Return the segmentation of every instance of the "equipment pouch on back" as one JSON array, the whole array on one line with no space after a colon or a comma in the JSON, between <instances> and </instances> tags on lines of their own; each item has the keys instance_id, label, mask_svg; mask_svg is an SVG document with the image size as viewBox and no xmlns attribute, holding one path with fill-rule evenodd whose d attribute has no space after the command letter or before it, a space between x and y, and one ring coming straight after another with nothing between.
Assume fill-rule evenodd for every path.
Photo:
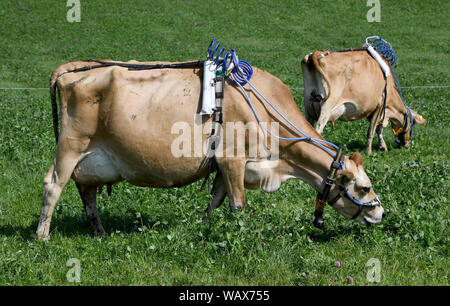
<instances>
[{"instance_id":1,"label":"equipment pouch on back","mask_svg":"<svg viewBox=\"0 0 450 306\"><path fill-rule=\"evenodd\" d=\"M202 91L202 108L200 112L201 115L208 114L212 114L215 107L215 91L214 80L216 76L217 65L214 61L208 60L204 62L203 82Z\"/></svg>"}]
</instances>

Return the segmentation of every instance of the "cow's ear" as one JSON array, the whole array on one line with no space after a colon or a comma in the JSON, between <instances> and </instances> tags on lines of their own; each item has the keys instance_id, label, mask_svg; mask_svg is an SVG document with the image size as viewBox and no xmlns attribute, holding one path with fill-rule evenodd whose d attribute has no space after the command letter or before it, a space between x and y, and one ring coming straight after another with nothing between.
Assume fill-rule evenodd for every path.
<instances>
[{"instance_id":1,"label":"cow's ear","mask_svg":"<svg viewBox=\"0 0 450 306\"><path fill-rule=\"evenodd\" d=\"M337 173L336 181L338 185L345 186L351 181L355 178L354 174L351 172L347 170L339 170L338 175Z\"/></svg>"},{"instance_id":2,"label":"cow's ear","mask_svg":"<svg viewBox=\"0 0 450 306\"><path fill-rule=\"evenodd\" d=\"M353 161L354 161L357 166L363 166L363 158L360 153L356 152L354 152L350 155L349 159Z\"/></svg>"},{"instance_id":3,"label":"cow's ear","mask_svg":"<svg viewBox=\"0 0 450 306\"><path fill-rule=\"evenodd\" d=\"M415 115L414 113L414 123L419 124L424 124L428 121L426 119L421 116L423 115L420 115L416 113Z\"/></svg>"},{"instance_id":4,"label":"cow's ear","mask_svg":"<svg viewBox=\"0 0 450 306\"><path fill-rule=\"evenodd\" d=\"M419 115L416 111L411 109L412 114L414 118L414 123L419 124L424 124L428 121L421 116L423 115Z\"/></svg>"}]
</instances>

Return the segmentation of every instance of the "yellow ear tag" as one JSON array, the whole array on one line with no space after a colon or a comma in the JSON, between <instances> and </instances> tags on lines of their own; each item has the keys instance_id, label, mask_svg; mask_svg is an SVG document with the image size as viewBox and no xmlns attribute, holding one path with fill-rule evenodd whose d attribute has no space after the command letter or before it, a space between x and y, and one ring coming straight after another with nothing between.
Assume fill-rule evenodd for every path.
<instances>
[{"instance_id":1,"label":"yellow ear tag","mask_svg":"<svg viewBox=\"0 0 450 306\"><path fill-rule=\"evenodd\" d=\"M392 129L392 130L395 136L396 136L403 131L403 128L400 128L396 130L393 128Z\"/></svg>"},{"instance_id":2,"label":"yellow ear tag","mask_svg":"<svg viewBox=\"0 0 450 306\"><path fill-rule=\"evenodd\" d=\"M424 116L420 115L417 117L421 120L423 120L423 117Z\"/></svg>"}]
</instances>

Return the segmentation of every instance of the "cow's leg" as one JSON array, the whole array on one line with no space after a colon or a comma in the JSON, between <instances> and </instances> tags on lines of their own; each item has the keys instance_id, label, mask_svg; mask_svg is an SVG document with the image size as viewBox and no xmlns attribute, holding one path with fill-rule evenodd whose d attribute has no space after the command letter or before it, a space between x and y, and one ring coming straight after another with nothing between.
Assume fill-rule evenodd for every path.
<instances>
[{"instance_id":1,"label":"cow's leg","mask_svg":"<svg viewBox=\"0 0 450 306\"><path fill-rule=\"evenodd\" d=\"M305 97L304 107L305 105L305 113L307 121L313 126L314 126L314 122L316 118L315 118L314 114L313 103L314 103L311 97L310 96L307 100Z\"/></svg>"},{"instance_id":2,"label":"cow's leg","mask_svg":"<svg viewBox=\"0 0 450 306\"><path fill-rule=\"evenodd\" d=\"M377 126L376 130L377 136L378 134L379 146L379 150L382 151L387 151L388 149L383 137L383 127L381 124Z\"/></svg>"},{"instance_id":3,"label":"cow's leg","mask_svg":"<svg viewBox=\"0 0 450 306\"><path fill-rule=\"evenodd\" d=\"M369 123L369 128L367 134L367 138L366 151L365 149L366 154L371 155L372 153L372 147L373 139L375 132L376 126L377 128L379 118L379 114L380 110L378 109L368 117L370 124Z\"/></svg>"},{"instance_id":4,"label":"cow's leg","mask_svg":"<svg viewBox=\"0 0 450 306\"><path fill-rule=\"evenodd\" d=\"M93 236L97 236L104 237L105 233L98 211L97 206L97 199L96 192L97 188L96 186L82 185L77 183L76 185L80 194L85 210L87 217L91 227L91 232Z\"/></svg>"},{"instance_id":5,"label":"cow's leg","mask_svg":"<svg viewBox=\"0 0 450 306\"><path fill-rule=\"evenodd\" d=\"M220 170L222 174L229 200L229 204L232 211L245 208L245 192L244 183L245 167L246 161L238 159L228 159L218 163Z\"/></svg>"},{"instance_id":6,"label":"cow's leg","mask_svg":"<svg viewBox=\"0 0 450 306\"><path fill-rule=\"evenodd\" d=\"M317 122L316 123L315 127L316 131L320 134L322 134L323 130L328 122L329 120L335 104L337 103L333 102L337 100L332 97L331 97L321 104L321 106L320 115Z\"/></svg>"},{"instance_id":7,"label":"cow's leg","mask_svg":"<svg viewBox=\"0 0 450 306\"><path fill-rule=\"evenodd\" d=\"M367 138L366 149L365 151L367 155L371 155L372 153L372 146L374 134L374 128L371 119L369 127L367 134Z\"/></svg>"},{"instance_id":8,"label":"cow's leg","mask_svg":"<svg viewBox=\"0 0 450 306\"><path fill-rule=\"evenodd\" d=\"M57 148L56 156L52 165L43 182L43 196L41 213L39 222L36 233L36 238L43 240L47 238L49 234L51 219L55 206L64 187L70 178L75 167L82 154L74 152L69 148L73 147L69 142L62 140L60 136L60 142ZM79 147L76 143L73 145Z\"/></svg>"},{"instance_id":9,"label":"cow's leg","mask_svg":"<svg viewBox=\"0 0 450 306\"><path fill-rule=\"evenodd\" d=\"M322 134L323 130L328 122L329 118L329 114L325 114L323 110L318 120L315 125L315 127L316 131L320 134Z\"/></svg>"},{"instance_id":10,"label":"cow's leg","mask_svg":"<svg viewBox=\"0 0 450 306\"><path fill-rule=\"evenodd\" d=\"M212 199L205 212L206 212L206 217L203 218L203 222L207 221L211 215L212 211L221 205L227 193L226 191L226 187L222 176L220 172L217 172L213 185L211 192Z\"/></svg>"}]
</instances>

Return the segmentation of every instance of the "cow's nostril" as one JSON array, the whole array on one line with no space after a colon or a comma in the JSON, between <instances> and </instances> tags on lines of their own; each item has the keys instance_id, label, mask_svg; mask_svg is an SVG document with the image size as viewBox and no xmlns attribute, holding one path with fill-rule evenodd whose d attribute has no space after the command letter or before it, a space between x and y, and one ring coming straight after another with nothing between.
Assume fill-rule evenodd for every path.
<instances>
[{"instance_id":1,"label":"cow's nostril","mask_svg":"<svg viewBox=\"0 0 450 306\"><path fill-rule=\"evenodd\" d=\"M368 193L370 191L370 187L364 187L362 188L364 192Z\"/></svg>"},{"instance_id":2,"label":"cow's nostril","mask_svg":"<svg viewBox=\"0 0 450 306\"><path fill-rule=\"evenodd\" d=\"M386 215L384 211L382 214L382 221L384 219Z\"/></svg>"}]
</instances>

